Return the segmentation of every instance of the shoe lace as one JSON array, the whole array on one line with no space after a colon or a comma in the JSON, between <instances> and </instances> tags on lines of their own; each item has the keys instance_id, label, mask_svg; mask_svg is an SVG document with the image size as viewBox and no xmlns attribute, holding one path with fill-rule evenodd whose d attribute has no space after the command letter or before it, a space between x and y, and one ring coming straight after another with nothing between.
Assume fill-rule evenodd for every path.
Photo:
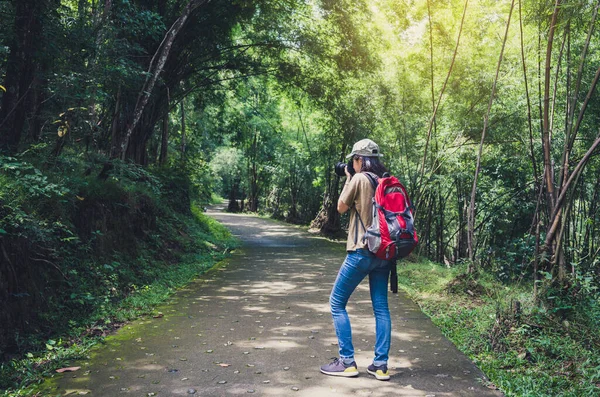
<instances>
[{"instance_id":1,"label":"shoe lace","mask_svg":"<svg viewBox=\"0 0 600 397\"><path fill-rule=\"evenodd\" d=\"M346 364L342 358L338 357L334 357L333 359L332 357L332 364L339 365L337 364L342 364L343 366L347 368L353 365L349 364Z\"/></svg>"}]
</instances>

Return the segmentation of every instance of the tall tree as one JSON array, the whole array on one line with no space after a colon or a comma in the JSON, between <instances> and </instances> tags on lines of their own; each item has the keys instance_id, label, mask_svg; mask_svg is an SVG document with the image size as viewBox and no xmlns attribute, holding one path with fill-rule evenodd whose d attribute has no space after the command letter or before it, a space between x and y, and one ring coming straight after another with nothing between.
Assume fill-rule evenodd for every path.
<instances>
[{"instance_id":1,"label":"tall tree","mask_svg":"<svg viewBox=\"0 0 600 397\"><path fill-rule=\"evenodd\" d=\"M140 120L161 72L162 72L169 57L173 44L179 33L186 23L192 12L204 4L210 2L210 0L190 0L184 8L181 14L166 33L156 52L152 58L148 67L147 76L145 81L138 95L133 112L133 118L128 124L124 135L119 143L113 142L112 157L124 157L132 135Z\"/></svg>"},{"instance_id":2,"label":"tall tree","mask_svg":"<svg viewBox=\"0 0 600 397\"><path fill-rule=\"evenodd\" d=\"M51 56L46 53L46 36L44 32L44 28L48 29L49 24L44 24L51 19L51 15L59 5L59 0L20 0L11 2L15 10L5 76L3 85L6 91L2 98L0 106L0 150L15 152L18 148L25 126L27 118L33 114L39 113L41 104L41 93L45 88L42 83L43 79L41 75L46 72L43 68L49 63L43 58Z\"/></svg>"},{"instance_id":3,"label":"tall tree","mask_svg":"<svg viewBox=\"0 0 600 397\"><path fill-rule=\"evenodd\" d=\"M478 177L480 172L482 152L489 120L490 114L496 91L496 87L503 58L509 30L512 14L514 7L514 0L511 3L504 36L496 69L496 72L490 96L486 113L484 119L484 123L477 157L477 161L475 169L475 174L473 180L468 216L468 247L470 263L468 272L471 273L475 270L473 266L475 259L475 249L474 245L475 233L475 205Z\"/></svg>"}]
</instances>

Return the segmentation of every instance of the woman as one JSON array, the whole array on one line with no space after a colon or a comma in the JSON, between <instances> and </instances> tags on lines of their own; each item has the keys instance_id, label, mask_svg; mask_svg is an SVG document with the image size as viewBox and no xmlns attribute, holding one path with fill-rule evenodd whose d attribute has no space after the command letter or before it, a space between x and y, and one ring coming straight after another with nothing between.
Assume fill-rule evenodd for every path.
<instances>
[{"instance_id":1,"label":"woman","mask_svg":"<svg viewBox=\"0 0 600 397\"><path fill-rule=\"evenodd\" d=\"M387 286L390 269L389 261L378 259L368 250L366 241L363 241L363 236L372 219L372 199L374 195L374 187L366 173L380 178L387 170L379 160L382 156L376 143L368 139L364 139L354 144L352 151L346 158L352 157L352 165L355 172L354 176L346 169L346 181L338 202L337 210L341 214L351 210L346 250L347 255L339 271L330 296L330 306L339 347L339 358L335 358L332 362L321 367L321 372L327 375L349 377L359 376L354 356L350 321L346 309L346 305L352 293L363 279L368 276L371 299L376 322L376 338L373 363L367 367L367 372L380 380L390 380L387 365L391 336L391 322L387 298Z\"/></svg>"}]
</instances>

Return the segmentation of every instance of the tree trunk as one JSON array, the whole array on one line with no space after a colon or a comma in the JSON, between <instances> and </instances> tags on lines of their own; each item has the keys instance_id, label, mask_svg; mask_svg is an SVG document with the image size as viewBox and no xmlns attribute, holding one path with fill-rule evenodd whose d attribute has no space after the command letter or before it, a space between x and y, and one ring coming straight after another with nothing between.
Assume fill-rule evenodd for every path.
<instances>
[{"instance_id":1,"label":"tree trunk","mask_svg":"<svg viewBox=\"0 0 600 397\"><path fill-rule=\"evenodd\" d=\"M340 178L336 176L332 176L331 172L325 171L325 179L327 182L327 188L323 196L323 203L321 209L311 224L310 228L319 230L321 234L328 235L337 234L341 231L340 216L339 212L337 210L337 204L340 192L339 186L340 182ZM344 154L347 152L348 148L346 141L343 142L338 159L344 159Z\"/></svg>"},{"instance_id":2,"label":"tree trunk","mask_svg":"<svg viewBox=\"0 0 600 397\"><path fill-rule=\"evenodd\" d=\"M111 119L110 140L111 145L112 143L111 152L115 146L114 146L117 141L118 134L118 130L121 123L120 121L121 117L120 110L121 105L122 89L121 85L119 85L115 101L115 106L113 114Z\"/></svg>"},{"instance_id":3,"label":"tree trunk","mask_svg":"<svg viewBox=\"0 0 600 397\"><path fill-rule=\"evenodd\" d=\"M166 110L165 114L163 118L163 125L161 141L161 146L159 160L159 165L163 166L167 163L168 149L168 136L169 120L170 98L170 91L168 87L166 87L167 93L167 97Z\"/></svg>"},{"instance_id":4,"label":"tree trunk","mask_svg":"<svg viewBox=\"0 0 600 397\"><path fill-rule=\"evenodd\" d=\"M50 2L40 2L36 0L21 0L16 2L14 32L14 41L9 45L10 53L8 59L5 79L3 84L6 90L2 98L0 109L0 149L12 153L16 151L20 142L29 109L26 107L33 102L27 98L31 95L35 77L35 68L37 64L36 53L43 43L43 28L41 19L48 10Z\"/></svg>"},{"instance_id":5,"label":"tree trunk","mask_svg":"<svg viewBox=\"0 0 600 397\"><path fill-rule=\"evenodd\" d=\"M239 182L234 180L231 189L229 193L229 200L228 207L227 211L235 213L240 212L241 209L237 201L237 194L239 183Z\"/></svg>"},{"instance_id":6,"label":"tree trunk","mask_svg":"<svg viewBox=\"0 0 600 397\"><path fill-rule=\"evenodd\" d=\"M29 124L29 138L33 141L38 141L41 135L43 123L42 114L43 107L46 97L45 93L47 85L47 79L43 77L36 77L34 80L32 94L30 98L30 103L27 107L31 109L31 120ZM47 68L42 66L36 74L43 75L47 72Z\"/></svg>"},{"instance_id":7,"label":"tree trunk","mask_svg":"<svg viewBox=\"0 0 600 397\"><path fill-rule=\"evenodd\" d=\"M595 250L595 227L594 223L584 222L585 229L582 253L587 259L588 263L593 263L593 254ZM589 207L586 212L587 214L586 219L594 219L595 215L598 210L598 200L600 200L600 177L598 177L594 186L593 192L591 196L591 201Z\"/></svg>"},{"instance_id":8,"label":"tree trunk","mask_svg":"<svg viewBox=\"0 0 600 397\"><path fill-rule=\"evenodd\" d=\"M145 113L133 134L131 138L130 144L126 153L126 158L140 165L147 166L149 162L148 155L148 145L159 116L155 109L159 105L155 102L152 102L152 106L148 109L149 111Z\"/></svg>"},{"instance_id":9,"label":"tree trunk","mask_svg":"<svg viewBox=\"0 0 600 397\"><path fill-rule=\"evenodd\" d=\"M550 139L549 107L550 97L551 57L553 44L553 40L555 32L560 4L560 0L556 0L555 6L550 25L546 54L544 85L543 111L542 118L543 127L542 136L544 155L544 164L548 203L549 209L549 213L553 213L555 206L555 202L554 177L553 179L554 169L551 156Z\"/></svg>"},{"instance_id":10,"label":"tree trunk","mask_svg":"<svg viewBox=\"0 0 600 397\"><path fill-rule=\"evenodd\" d=\"M298 205L298 197L303 185L303 182L300 175L297 171L296 159L294 157L294 161L289 172L288 183L289 192L290 196L290 207L289 212L287 216L287 220L294 223L298 221L298 213L297 209Z\"/></svg>"},{"instance_id":11,"label":"tree trunk","mask_svg":"<svg viewBox=\"0 0 600 397\"><path fill-rule=\"evenodd\" d=\"M519 0L519 13L520 35L520 41L521 57L523 69L523 73L527 106L527 116L529 135L529 148L530 152L529 154L531 159L534 175L534 179L536 182L536 188L539 184L539 173L537 167L537 162L535 156L533 137L533 133L531 109L531 105L528 82L526 61L525 58L524 37L522 19L522 2Z\"/></svg>"},{"instance_id":12,"label":"tree trunk","mask_svg":"<svg viewBox=\"0 0 600 397\"><path fill-rule=\"evenodd\" d=\"M600 1L598 1L593 12L587 37L582 51L580 64L577 72L576 81L576 87L572 92L570 101L568 108L566 135L566 139L569 143L568 147L572 147L577 134L578 126L574 129L573 122L576 104L580 91L583 74L583 71L591 39L595 26L599 8L600 8Z\"/></svg>"},{"instance_id":13,"label":"tree trunk","mask_svg":"<svg viewBox=\"0 0 600 397\"><path fill-rule=\"evenodd\" d=\"M115 146L116 150L112 153L112 157L119 157L124 158L130 138L142 115L158 78L164 67L170 54L172 46L178 34L194 10L200 6L211 0L190 0L184 9L182 15L178 18L167 32L152 59L149 66L145 83L139 93L138 98L133 113L133 118L128 125L124 136L119 145Z\"/></svg>"},{"instance_id":14,"label":"tree trunk","mask_svg":"<svg viewBox=\"0 0 600 397\"><path fill-rule=\"evenodd\" d=\"M570 27L570 21L566 26L561 45L559 50L556 69L555 71L554 84L552 93L551 98L551 104L549 110L550 113L549 118L549 138L551 142L553 137L556 103L558 97L558 93L559 79L565 47L568 43L570 46L570 37L569 33ZM569 75L570 71L568 67L569 63L569 59L567 59L567 69L566 73L567 77L567 81L569 82ZM566 141L565 144L566 147Z\"/></svg>"},{"instance_id":15,"label":"tree trunk","mask_svg":"<svg viewBox=\"0 0 600 397\"><path fill-rule=\"evenodd\" d=\"M507 40L512 13L514 6L514 0L512 0L501 50L498 62L494 81L486 114L484 118L484 125L480 142L475 172L471 194L468 217L468 240L469 260L468 272L473 273L475 269L474 266L475 257L474 246L474 233L475 211L475 204L478 176L480 171L482 152L492 104L494 97L505 46Z\"/></svg>"},{"instance_id":16,"label":"tree trunk","mask_svg":"<svg viewBox=\"0 0 600 397\"><path fill-rule=\"evenodd\" d=\"M250 212L256 212L258 209L258 196L259 192L258 183L258 135L259 135L258 131L254 130L249 156L248 170L248 174L250 179L249 183L248 208Z\"/></svg>"},{"instance_id":17,"label":"tree trunk","mask_svg":"<svg viewBox=\"0 0 600 397\"><path fill-rule=\"evenodd\" d=\"M340 217L337 211L337 202L334 202L329 194L325 194L322 208L310 225L311 229L319 230L319 232L325 235L337 234L341 231L340 222Z\"/></svg>"},{"instance_id":18,"label":"tree trunk","mask_svg":"<svg viewBox=\"0 0 600 397\"><path fill-rule=\"evenodd\" d=\"M550 219L550 227L547 234L545 244L545 250L547 253L551 249L556 236L560 223L560 215L564 206L567 193L573 184L574 186L584 168L594 152L600 145L600 134L579 162L569 177L556 201L556 207ZM600 76L600 67L597 72L593 83L585 103L582 110L584 112L588 101L597 83ZM584 117L581 114L580 117Z\"/></svg>"},{"instance_id":19,"label":"tree trunk","mask_svg":"<svg viewBox=\"0 0 600 397\"><path fill-rule=\"evenodd\" d=\"M94 55L90 60L88 68L88 73L92 76L98 76L98 63L102 46L105 39L105 33L106 29L103 26L109 18L112 10L112 0L105 0L102 13L100 15L100 7L92 6L92 23L96 34L94 46ZM90 116L90 120L93 126L98 125L98 116L96 112L96 104L98 85L96 84L91 84L90 88L89 101L88 107ZM87 0L80 0L79 16L82 21L84 20L84 16L81 12L86 9L84 4L87 4ZM115 141L111 141L111 145L114 145ZM83 21L79 23L83 26ZM116 136L114 133L113 135L116 140ZM119 85L119 92L121 88Z\"/></svg>"},{"instance_id":20,"label":"tree trunk","mask_svg":"<svg viewBox=\"0 0 600 397\"><path fill-rule=\"evenodd\" d=\"M448 72L442 88L439 95L437 103L435 103L432 116L430 119L426 141L424 151L420 174L422 179L423 178L425 167L428 148L431 137L432 130L435 123L436 115L442 100L443 95L452 72L455 61L457 54L464 24L464 22L468 4L468 0L465 0L465 3L461 23L458 34L456 45ZM432 75L432 96L433 94L433 73ZM429 7L429 0L428 1L428 9Z\"/></svg>"},{"instance_id":21,"label":"tree trunk","mask_svg":"<svg viewBox=\"0 0 600 397\"><path fill-rule=\"evenodd\" d=\"M425 230L423 230L423 240L425 248L425 252L427 257L431 258L432 254L433 230L435 223L434 209L435 205L435 197L433 192L427 194L427 196L421 199L422 202L423 203L427 213L425 219Z\"/></svg>"},{"instance_id":22,"label":"tree trunk","mask_svg":"<svg viewBox=\"0 0 600 397\"><path fill-rule=\"evenodd\" d=\"M181 118L181 157L182 161L185 161L186 151L186 118L184 104L184 100L183 98L180 104Z\"/></svg>"}]
</instances>

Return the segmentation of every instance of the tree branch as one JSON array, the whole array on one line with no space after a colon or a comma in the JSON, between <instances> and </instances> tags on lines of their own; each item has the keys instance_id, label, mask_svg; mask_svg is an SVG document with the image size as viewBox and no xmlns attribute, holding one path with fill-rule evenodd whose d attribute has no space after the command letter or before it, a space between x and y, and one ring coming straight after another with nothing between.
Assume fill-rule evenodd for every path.
<instances>
[{"instance_id":1,"label":"tree branch","mask_svg":"<svg viewBox=\"0 0 600 397\"><path fill-rule=\"evenodd\" d=\"M173 44L178 34L183 27L193 11L204 4L210 2L210 0L190 0L186 6L181 16L177 19L166 33L150 63L145 82L139 94L133 114L133 119L127 127L126 133L119 146L113 146L114 151L111 157L118 157L124 159L131 136L138 123L147 104L157 80L165 65L170 53Z\"/></svg>"}]
</instances>

